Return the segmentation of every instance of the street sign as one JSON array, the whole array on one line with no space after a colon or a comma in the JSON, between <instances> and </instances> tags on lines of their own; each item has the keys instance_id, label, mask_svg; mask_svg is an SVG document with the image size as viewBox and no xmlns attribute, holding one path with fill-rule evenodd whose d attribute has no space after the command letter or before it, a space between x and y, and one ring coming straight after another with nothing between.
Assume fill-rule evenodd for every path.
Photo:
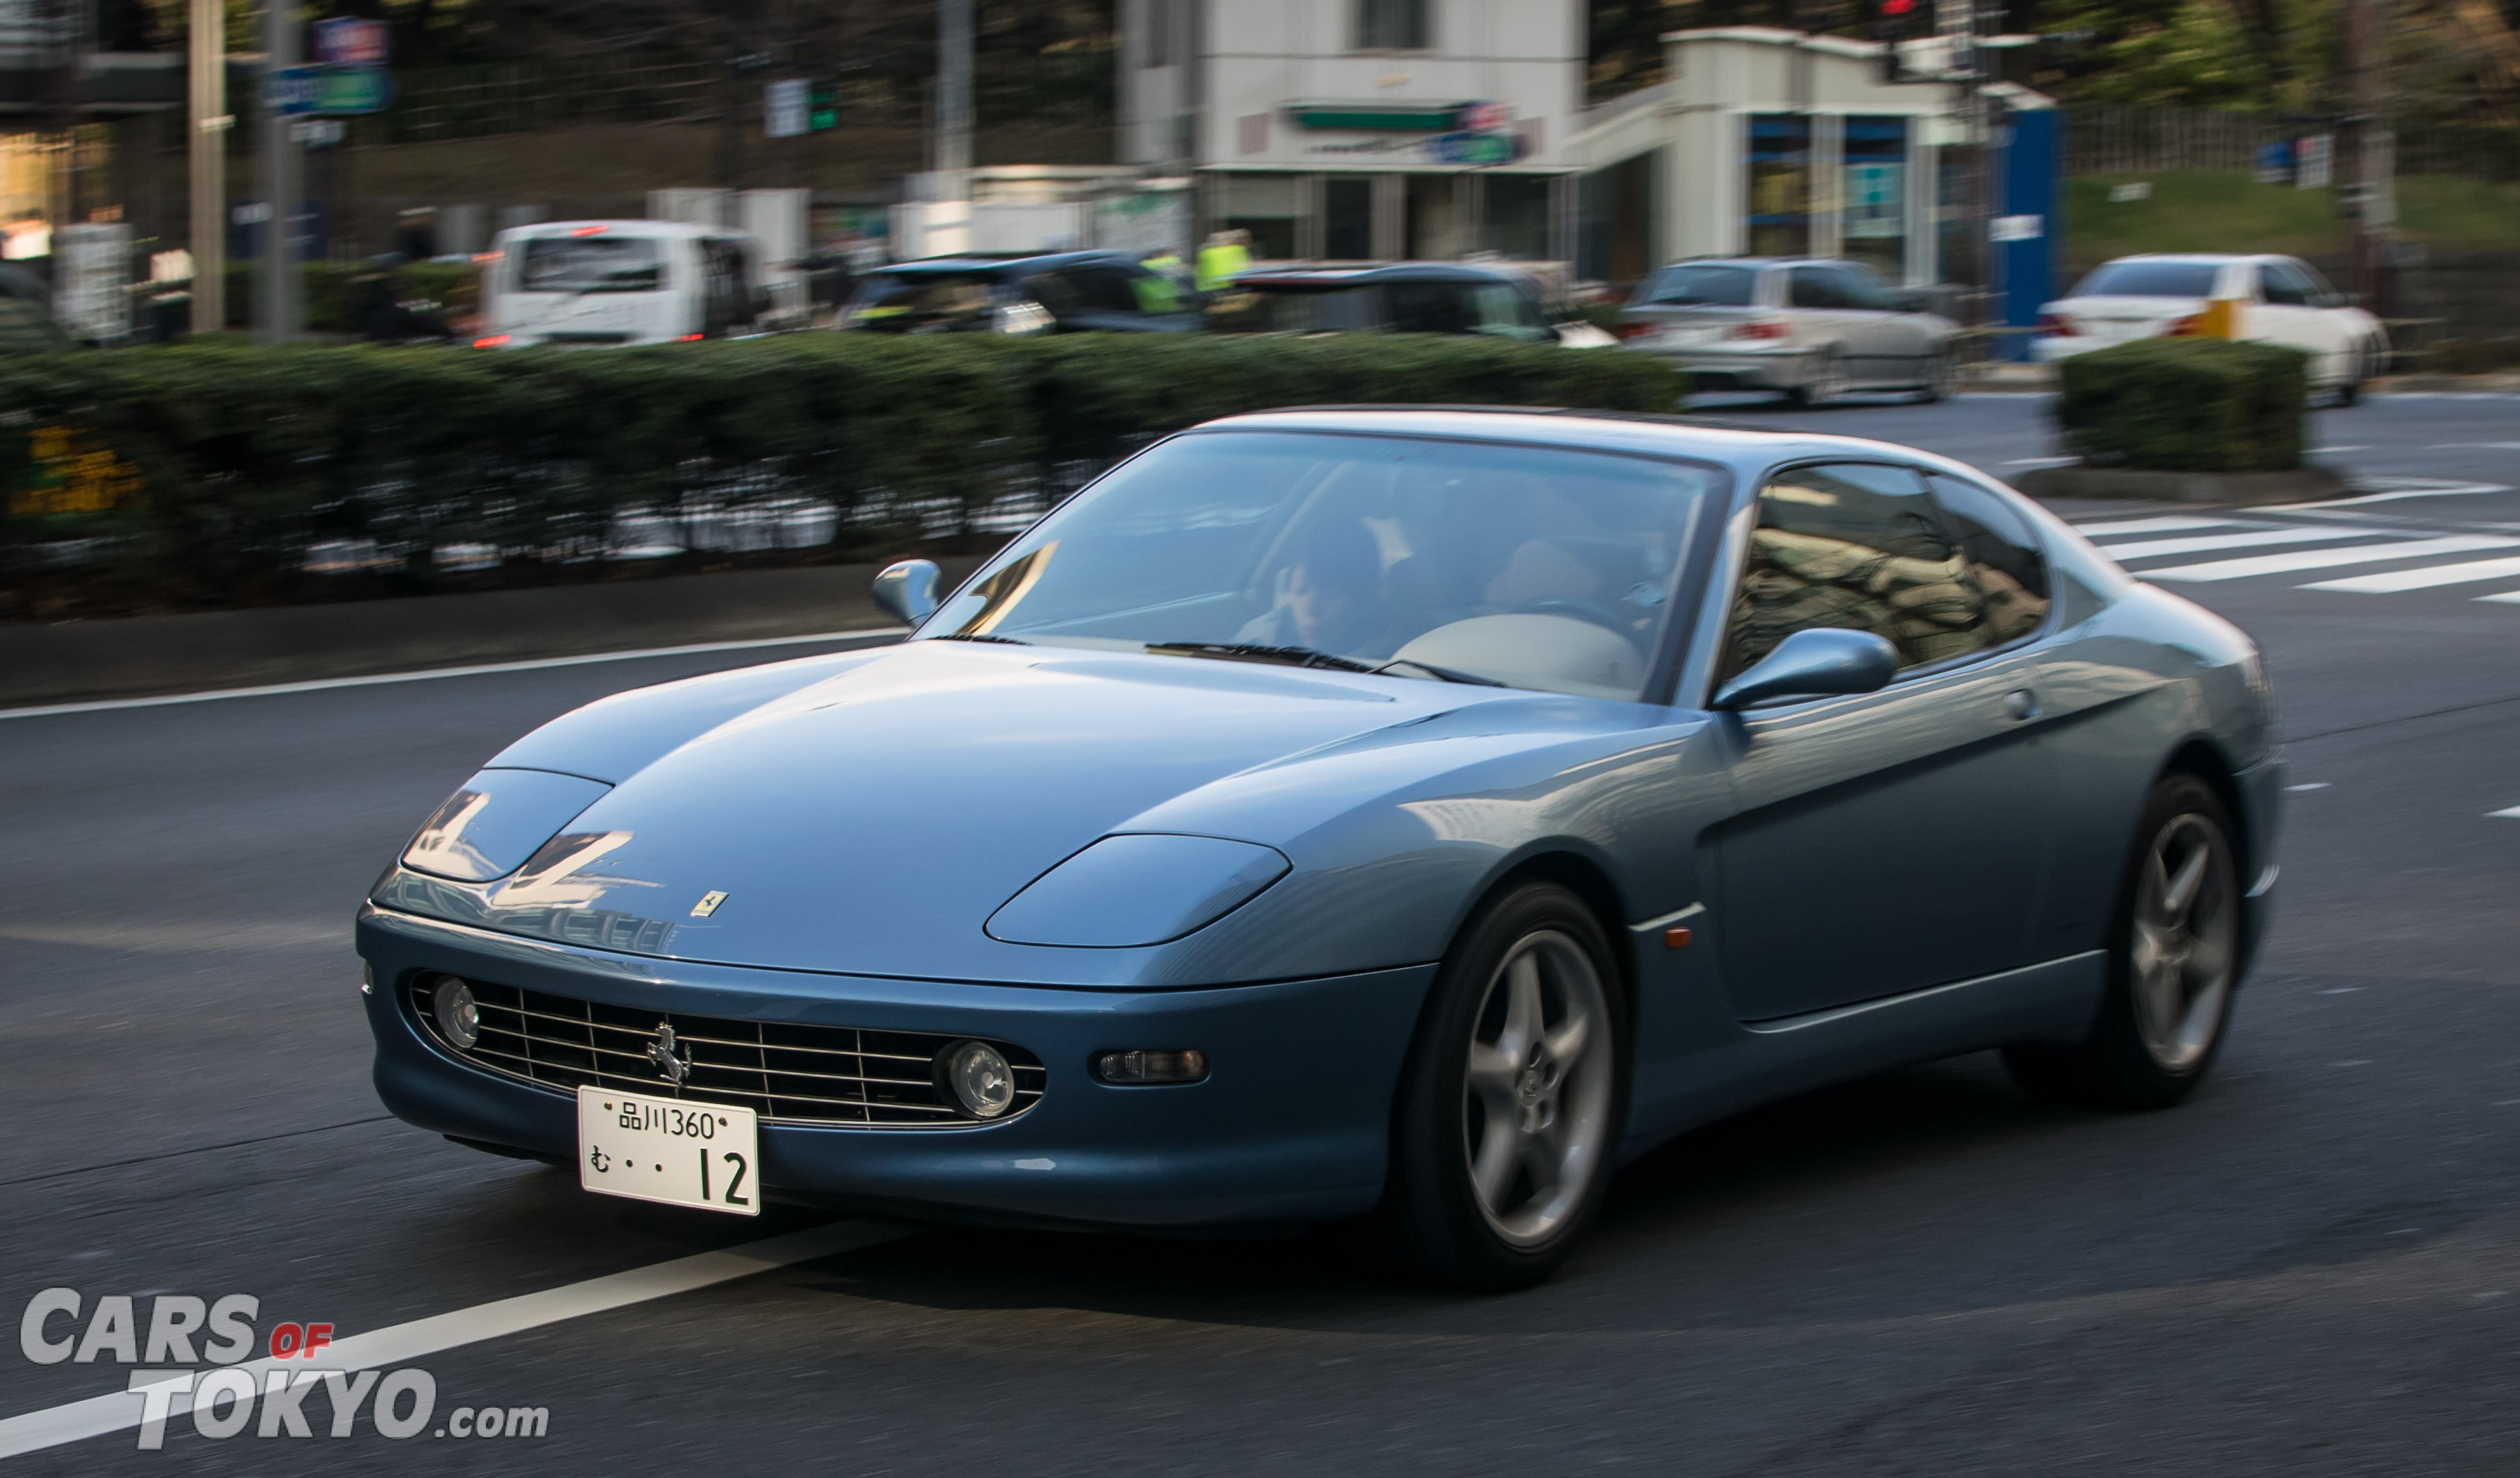
<instances>
[{"instance_id":1,"label":"street sign","mask_svg":"<svg viewBox=\"0 0 2520 1478\"><path fill-rule=\"evenodd\" d=\"M390 72L372 67L336 68L309 66L282 69L265 79L266 96L277 113L286 115L373 114L389 106L396 92Z\"/></svg>"},{"instance_id":2,"label":"street sign","mask_svg":"<svg viewBox=\"0 0 2520 1478\"><path fill-rule=\"evenodd\" d=\"M384 65L390 58L391 28L387 21L353 18L338 18L315 23L311 28L316 60L324 65L372 67Z\"/></svg>"},{"instance_id":3,"label":"street sign","mask_svg":"<svg viewBox=\"0 0 2520 1478\"><path fill-rule=\"evenodd\" d=\"M810 82L805 78L773 80L765 85L764 115L765 132L768 137L779 138L802 135L809 130Z\"/></svg>"},{"instance_id":4,"label":"street sign","mask_svg":"<svg viewBox=\"0 0 2520 1478\"><path fill-rule=\"evenodd\" d=\"M1524 140L1519 133L1495 133L1447 132L1425 141L1425 150L1438 162L1478 166L1511 163L1522 156Z\"/></svg>"},{"instance_id":5,"label":"street sign","mask_svg":"<svg viewBox=\"0 0 2520 1478\"><path fill-rule=\"evenodd\" d=\"M290 142L312 148L329 148L340 144L346 136L346 125L335 117L303 117L291 120L288 132Z\"/></svg>"}]
</instances>

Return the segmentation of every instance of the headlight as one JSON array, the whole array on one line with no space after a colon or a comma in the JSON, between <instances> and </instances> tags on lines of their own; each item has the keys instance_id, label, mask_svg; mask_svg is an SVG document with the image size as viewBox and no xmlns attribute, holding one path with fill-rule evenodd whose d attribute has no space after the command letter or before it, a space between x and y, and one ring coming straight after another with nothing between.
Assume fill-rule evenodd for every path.
<instances>
[{"instance_id":1,"label":"headlight","mask_svg":"<svg viewBox=\"0 0 2520 1478\"><path fill-rule=\"evenodd\" d=\"M413 870L469 882L483 882L506 875L524 863L543 844L611 788L604 782L540 770L493 768L478 772L440 807L402 854L402 863Z\"/></svg>"},{"instance_id":2,"label":"headlight","mask_svg":"<svg viewBox=\"0 0 2520 1478\"><path fill-rule=\"evenodd\" d=\"M993 312L992 331L1004 335L1021 335L1045 332L1054 326L1055 320L1052 314L1039 303L1028 300L1018 300L999 305Z\"/></svg>"},{"instance_id":3,"label":"headlight","mask_svg":"<svg viewBox=\"0 0 2520 1478\"><path fill-rule=\"evenodd\" d=\"M1225 839L1180 835L1137 834L1103 838L1047 872L1000 908L987 922L986 933L1005 943L1081 947L1129 947L1160 944L1193 933L1252 899L1290 869L1287 859L1272 848Z\"/></svg>"}]
</instances>

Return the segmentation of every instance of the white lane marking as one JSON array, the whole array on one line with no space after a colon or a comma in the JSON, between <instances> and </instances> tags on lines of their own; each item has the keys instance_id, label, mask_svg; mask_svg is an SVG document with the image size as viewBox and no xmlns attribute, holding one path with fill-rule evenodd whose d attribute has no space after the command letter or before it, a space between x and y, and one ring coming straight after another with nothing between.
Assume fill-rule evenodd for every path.
<instances>
[{"instance_id":1,"label":"white lane marking","mask_svg":"<svg viewBox=\"0 0 2520 1478\"><path fill-rule=\"evenodd\" d=\"M2479 495L2513 491L2509 485L2481 483L2454 483L2394 478L2364 478L2361 485L2394 489L2341 498L2291 504L2262 505L2259 511L2270 512L2336 507L2430 497ZM2420 486L2406 486L2410 484L2428 484Z\"/></svg>"},{"instance_id":2,"label":"white lane marking","mask_svg":"<svg viewBox=\"0 0 2520 1478\"><path fill-rule=\"evenodd\" d=\"M2397 542L2254 556L2145 571L2141 577L2148 580L2211 581L2359 564L2520 546L2520 538L2498 538L2480 535L2453 535L2431 539L2410 539Z\"/></svg>"},{"instance_id":3,"label":"white lane marking","mask_svg":"<svg viewBox=\"0 0 2520 1478\"><path fill-rule=\"evenodd\" d=\"M2241 533L2135 541L2128 544L2103 546L2102 552L2120 560L2203 552L2222 549L2369 537L2368 530L2290 528Z\"/></svg>"},{"instance_id":4,"label":"white lane marking","mask_svg":"<svg viewBox=\"0 0 2520 1478\"><path fill-rule=\"evenodd\" d=\"M2507 449L2520 450L2520 441L2499 441L2437 443L2435 449L2452 448L2480 449Z\"/></svg>"},{"instance_id":5,"label":"white lane marking","mask_svg":"<svg viewBox=\"0 0 2520 1478\"><path fill-rule=\"evenodd\" d=\"M2491 594L2475 597L2475 600L2488 602L2520 604L2520 591Z\"/></svg>"},{"instance_id":6,"label":"white lane marking","mask_svg":"<svg viewBox=\"0 0 2520 1478\"><path fill-rule=\"evenodd\" d=\"M2497 559L2463 562L2418 570L2380 573L2306 584L2301 588L2375 594L2399 592L2457 583L2499 578L2520 574L2520 556Z\"/></svg>"},{"instance_id":7,"label":"white lane marking","mask_svg":"<svg viewBox=\"0 0 2520 1478\"><path fill-rule=\"evenodd\" d=\"M675 656L824 642L900 634L910 629L902 625L785 637L738 640L425 670L129 699L93 701L14 709L0 709L0 719L90 713L458 677Z\"/></svg>"},{"instance_id":8,"label":"white lane marking","mask_svg":"<svg viewBox=\"0 0 2520 1478\"><path fill-rule=\"evenodd\" d=\"M2331 787L2332 782L2308 782L2285 786L2286 791L2295 792L2308 792Z\"/></svg>"},{"instance_id":9,"label":"white lane marking","mask_svg":"<svg viewBox=\"0 0 2520 1478\"><path fill-rule=\"evenodd\" d=\"M2520 819L2520 805L2510 808L2486 813L2489 818L2507 818Z\"/></svg>"},{"instance_id":10,"label":"white lane marking","mask_svg":"<svg viewBox=\"0 0 2520 1478\"><path fill-rule=\"evenodd\" d=\"M382 1369L445 1350L721 1283L905 1236L910 1228L852 1219L411 1321L340 1339L323 1357L327 1367L339 1370ZM145 1396L140 1390L113 1393L0 1420L0 1458L135 1428L142 1423ZM235 1366L260 1376L272 1368L299 1368L289 1360L265 1357ZM170 1418L191 1410L189 1393L176 1393L166 1410Z\"/></svg>"},{"instance_id":11,"label":"white lane marking","mask_svg":"<svg viewBox=\"0 0 2520 1478\"><path fill-rule=\"evenodd\" d=\"M2330 445L2310 448L2308 454L2317 455L2365 451L2373 449L2366 445Z\"/></svg>"},{"instance_id":12,"label":"white lane marking","mask_svg":"<svg viewBox=\"0 0 2520 1478\"><path fill-rule=\"evenodd\" d=\"M2000 465L2010 467L2044 467L2069 465L2079 462L2081 457L2033 457L2008 460Z\"/></svg>"},{"instance_id":13,"label":"white lane marking","mask_svg":"<svg viewBox=\"0 0 2520 1478\"><path fill-rule=\"evenodd\" d=\"M2094 540L2117 536L2232 526L2235 520L2181 516L2138 519L2124 522L2079 523L2070 526L2079 532Z\"/></svg>"}]
</instances>

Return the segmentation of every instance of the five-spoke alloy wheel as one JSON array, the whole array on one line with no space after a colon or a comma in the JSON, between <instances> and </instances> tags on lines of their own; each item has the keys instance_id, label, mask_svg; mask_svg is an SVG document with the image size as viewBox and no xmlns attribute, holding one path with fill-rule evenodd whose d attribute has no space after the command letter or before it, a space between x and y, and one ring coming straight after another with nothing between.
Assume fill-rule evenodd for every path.
<instances>
[{"instance_id":1,"label":"five-spoke alloy wheel","mask_svg":"<svg viewBox=\"0 0 2520 1478\"><path fill-rule=\"evenodd\" d=\"M1597 1210L1609 1174L1626 1101L1624 990L1598 921L1579 898L1555 884L1535 881L1495 897L1465 927L1438 973L1404 1077L1395 1121L1391 1183L1375 1221L1387 1247L1415 1272L1438 1283L1496 1292L1537 1283L1561 1262Z\"/></svg>"},{"instance_id":2,"label":"five-spoke alloy wheel","mask_svg":"<svg viewBox=\"0 0 2520 1478\"><path fill-rule=\"evenodd\" d=\"M2138 826L2113 923L2106 993L2092 1034L2080 1044L2019 1043L2005 1048L2006 1065L2025 1088L2043 1097L2135 1108L2165 1107L2183 1099L2208 1070L2226 1033L2240 964L2243 924L2237 863L2228 810L2211 787L2194 775L2173 772L2155 786Z\"/></svg>"}]
</instances>

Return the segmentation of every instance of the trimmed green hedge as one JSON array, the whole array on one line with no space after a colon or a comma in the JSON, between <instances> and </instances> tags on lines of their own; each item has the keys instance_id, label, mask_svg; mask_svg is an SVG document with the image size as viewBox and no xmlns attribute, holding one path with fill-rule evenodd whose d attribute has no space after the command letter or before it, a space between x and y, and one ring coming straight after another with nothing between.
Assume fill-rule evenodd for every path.
<instances>
[{"instance_id":1,"label":"trimmed green hedge","mask_svg":"<svg viewBox=\"0 0 2520 1478\"><path fill-rule=\"evenodd\" d=\"M2290 470L2301 465L2307 356L2297 349L2269 344L2191 338L2162 338L2138 341L2062 359L2056 414L2068 448L2092 465L2173 471L2234 472Z\"/></svg>"},{"instance_id":2,"label":"trimmed green hedge","mask_svg":"<svg viewBox=\"0 0 2520 1478\"><path fill-rule=\"evenodd\" d=\"M1192 336L1077 336L1039 340L803 334L759 340L589 351L205 346L12 356L0 370L0 620L403 593L619 572L620 514L709 520L810 507L829 535L763 559L860 560L944 539L993 537L1151 438L1220 415L1289 404L1343 402L1484 403L1662 411L1676 407L1685 380L1657 359L1613 349L1573 350L1457 338L1355 336L1297 341ZM462 573L434 552L455 545L492 546L493 573ZM310 573L310 549L355 549L359 577ZM740 555L647 562L658 571L748 557Z\"/></svg>"}]
</instances>

